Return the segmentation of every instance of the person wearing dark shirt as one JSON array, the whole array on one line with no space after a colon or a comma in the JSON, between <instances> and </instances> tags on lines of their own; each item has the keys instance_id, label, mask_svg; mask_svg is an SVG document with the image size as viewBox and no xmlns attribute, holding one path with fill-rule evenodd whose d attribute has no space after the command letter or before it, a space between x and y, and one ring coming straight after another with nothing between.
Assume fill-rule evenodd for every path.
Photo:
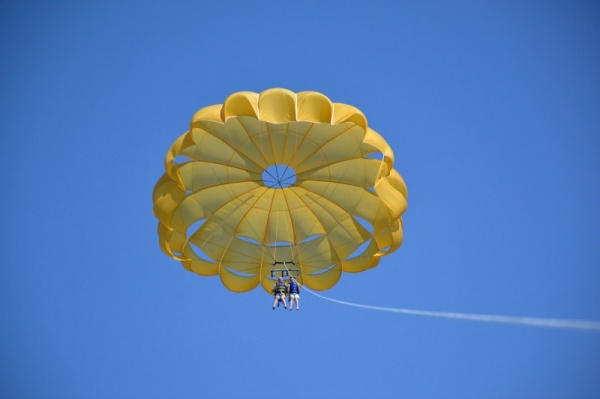
<instances>
[{"instance_id":1,"label":"person wearing dark shirt","mask_svg":"<svg viewBox=\"0 0 600 399\"><path fill-rule=\"evenodd\" d=\"M279 277L273 287L271 291L273 292L274 296L274 300L272 308L275 309L275 307L279 305L279 302L283 302L284 308L287 309L286 299L287 289L287 285L282 277Z\"/></svg>"}]
</instances>

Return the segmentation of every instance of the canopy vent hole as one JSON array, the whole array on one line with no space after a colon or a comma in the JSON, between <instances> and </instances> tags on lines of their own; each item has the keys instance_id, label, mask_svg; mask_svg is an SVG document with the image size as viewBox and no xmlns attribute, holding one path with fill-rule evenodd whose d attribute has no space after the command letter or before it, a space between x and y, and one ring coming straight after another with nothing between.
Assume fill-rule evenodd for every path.
<instances>
[{"instance_id":1,"label":"canopy vent hole","mask_svg":"<svg viewBox=\"0 0 600 399\"><path fill-rule=\"evenodd\" d=\"M293 185L296 181L296 174L293 168L287 165L281 164L275 164L266 168L262 174L262 178L263 182L267 187L276 189L280 189L289 187Z\"/></svg>"}]
</instances>

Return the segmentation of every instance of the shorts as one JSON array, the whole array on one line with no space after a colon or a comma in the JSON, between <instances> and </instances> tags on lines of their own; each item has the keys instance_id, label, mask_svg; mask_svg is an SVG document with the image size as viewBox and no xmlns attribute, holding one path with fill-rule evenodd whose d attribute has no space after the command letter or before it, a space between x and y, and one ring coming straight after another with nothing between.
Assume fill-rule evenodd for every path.
<instances>
[{"instance_id":1,"label":"shorts","mask_svg":"<svg viewBox=\"0 0 600 399\"><path fill-rule=\"evenodd\" d=\"M297 294L292 293L291 295L290 293L290 299L298 299L300 298L299 294L295 293Z\"/></svg>"},{"instance_id":2,"label":"shorts","mask_svg":"<svg viewBox=\"0 0 600 399\"><path fill-rule=\"evenodd\" d=\"M276 298L284 299L286 295L284 294L286 293L276 293L275 295L275 299Z\"/></svg>"}]
</instances>

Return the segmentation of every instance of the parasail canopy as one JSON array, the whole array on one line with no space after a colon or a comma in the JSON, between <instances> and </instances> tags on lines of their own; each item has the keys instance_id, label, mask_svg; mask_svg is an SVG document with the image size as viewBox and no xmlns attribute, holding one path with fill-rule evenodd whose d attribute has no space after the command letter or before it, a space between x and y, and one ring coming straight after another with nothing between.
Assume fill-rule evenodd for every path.
<instances>
[{"instance_id":1,"label":"parasail canopy","mask_svg":"<svg viewBox=\"0 0 600 399\"><path fill-rule=\"evenodd\" d=\"M158 220L159 243L163 252L182 263L186 269L204 276L219 276L225 287L236 292L246 292L260 285L269 293L273 283L271 271L275 265L293 264L300 283L316 290L325 290L335 286L343 272L361 272L378 265L380 257L395 251L401 244L403 236L401 217L407 207L407 188L400 175L393 169L394 157L390 147L380 135L367 126L367 118L357 109L347 104L333 103L319 92L295 93L285 89L270 89L261 93L237 92L228 97L223 104L202 108L193 116L189 130L177 139L166 154L165 165L166 173L158 180L153 193L154 213Z\"/></svg>"}]
</instances>

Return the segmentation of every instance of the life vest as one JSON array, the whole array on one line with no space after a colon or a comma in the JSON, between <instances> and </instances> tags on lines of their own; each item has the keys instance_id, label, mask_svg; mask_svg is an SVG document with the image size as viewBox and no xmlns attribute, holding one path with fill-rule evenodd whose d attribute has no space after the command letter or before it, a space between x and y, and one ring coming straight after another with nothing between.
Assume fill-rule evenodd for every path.
<instances>
[{"instance_id":1,"label":"life vest","mask_svg":"<svg viewBox=\"0 0 600 399\"><path fill-rule=\"evenodd\" d=\"M276 282L275 291L277 293L285 293L286 291L286 286L285 282Z\"/></svg>"},{"instance_id":2,"label":"life vest","mask_svg":"<svg viewBox=\"0 0 600 399\"><path fill-rule=\"evenodd\" d=\"M290 282L289 287L289 289L290 293L294 294L298 294L299 292L298 287L298 283L294 281L295 282Z\"/></svg>"}]
</instances>

